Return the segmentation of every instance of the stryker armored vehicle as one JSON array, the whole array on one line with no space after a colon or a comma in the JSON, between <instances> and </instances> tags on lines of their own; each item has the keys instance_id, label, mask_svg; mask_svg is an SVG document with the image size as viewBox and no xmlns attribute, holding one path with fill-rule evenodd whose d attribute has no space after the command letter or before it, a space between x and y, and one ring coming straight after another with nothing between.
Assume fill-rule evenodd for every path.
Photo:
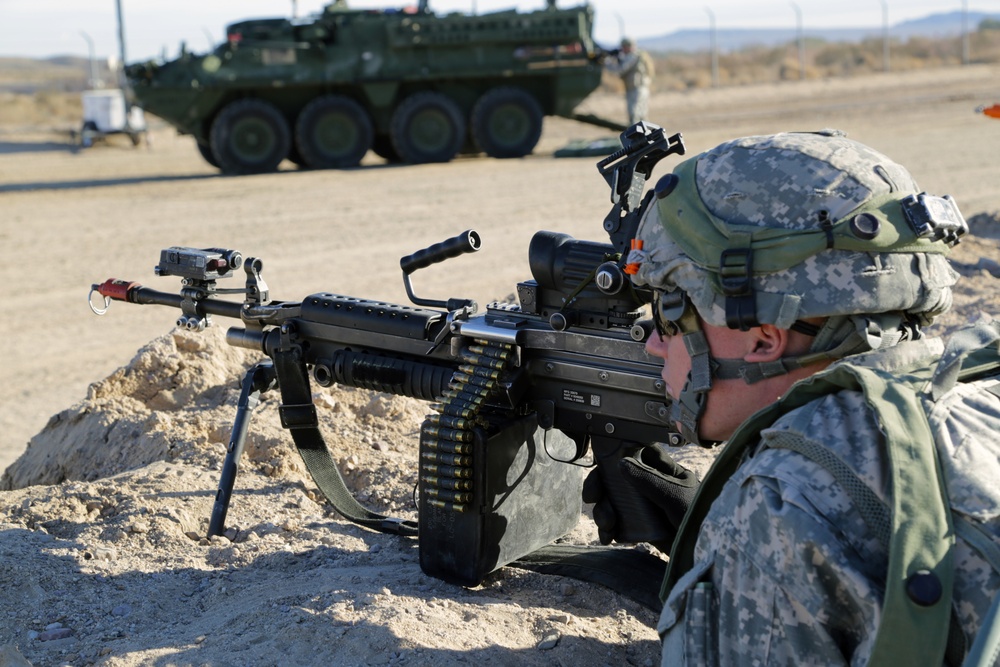
<instances>
[{"instance_id":1,"label":"stryker armored vehicle","mask_svg":"<svg viewBox=\"0 0 1000 667\"><path fill-rule=\"evenodd\" d=\"M413 163L447 162L461 152L482 152L497 159L530 155L540 137L544 115L558 115L619 130L625 126L573 111L600 84L603 52L592 40L593 10L589 5L559 10L551 0L544 9L532 12L502 11L478 15L432 13L424 0L411 9L350 10L343 0L336 0L308 19L251 19L227 26L227 40L207 55L193 55L182 46L180 58L165 63L147 62L128 65L125 72L137 105L195 138L202 157L227 174L274 172L285 158L305 168L346 168L358 165L369 149L390 161Z\"/></svg>"}]
</instances>

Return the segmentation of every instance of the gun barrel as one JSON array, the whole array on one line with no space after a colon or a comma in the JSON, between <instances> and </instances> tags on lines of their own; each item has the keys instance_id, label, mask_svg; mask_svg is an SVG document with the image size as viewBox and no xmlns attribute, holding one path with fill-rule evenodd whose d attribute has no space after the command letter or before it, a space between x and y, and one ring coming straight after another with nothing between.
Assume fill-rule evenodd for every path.
<instances>
[{"instance_id":1,"label":"gun barrel","mask_svg":"<svg viewBox=\"0 0 1000 667\"><path fill-rule=\"evenodd\" d=\"M226 337L226 341L230 346L253 350L259 352L265 352L265 343L266 333L263 331L253 331L238 327L232 327L227 330Z\"/></svg>"},{"instance_id":2,"label":"gun barrel","mask_svg":"<svg viewBox=\"0 0 1000 667\"><path fill-rule=\"evenodd\" d=\"M130 292L129 301L143 305L162 305L174 307L180 309L185 299L184 295L163 292L143 287L138 287ZM240 319L243 306L242 302L225 301L220 299L210 298L198 300L198 308L207 314L236 319Z\"/></svg>"},{"instance_id":3,"label":"gun barrel","mask_svg":"<svg viewBox=\"0 0 1000 667\"><path fill-rule=\"evenodd\" d=\"M104 283L92 286L92 290L107 298L143 305L161 305L181 309L183 304L187 297L181 294L164 292L144 287L140 283L108 278ZM206 314L237 319L241 319L243 303L211 298L206 298L198 300L198 307Z\"/></svg>"}]
</instances>

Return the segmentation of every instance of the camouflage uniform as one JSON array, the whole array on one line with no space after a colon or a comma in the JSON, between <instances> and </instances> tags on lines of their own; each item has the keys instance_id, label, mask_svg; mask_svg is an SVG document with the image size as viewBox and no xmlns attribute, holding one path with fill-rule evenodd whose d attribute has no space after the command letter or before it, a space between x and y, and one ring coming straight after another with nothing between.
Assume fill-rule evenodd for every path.
<instances>
[{"instance_id":1,"label":"camouflage uniform","mask_svg":"<svg viewBox=\"0 0 1000 667\"><path fill-rule=\"evenodd\" d=\"M652 74L649 61L647 55L635 48L629 53L622 53L617 60L609 61L606 68L621 78L625 86L626 102L630 125L638 122L647 118ZM623 45L627 42L623 39Z\"/></svg>"},{"instance_id":2,"label":"camouflage uniform","mask_svg":"<svg viewBox=\"0 0 1000 667\"><path fill-rule=\"evenodd\" d=\"M900 202L921 192L907 171L884 156L833 131L815 134L785 134L736 140L684 162L657 185L658 205L650 207L636 234L645 247L630 254L629 262L641 265L633 281L669 293L680 289L706 323L734 328L748 315L721 285L720 254L753 246L746 269L753 295L750 327L764 322L787 329L804 318L827 317L808 354L762 366L711 358L704 339L686 342L693 370L674 407L686 402L684 392L705 392L727 364L749 383L825 358L894 373L919 361L930 366L944 349L940 339L923 339L918 328L949 308L956 275L945 259L949 238L922 238L903 214ZM794 435L835 455L885 502L889 475L884 435L864 394L843 389L790 411L766 428L711 506L699 529L692 568L680 577L667 596L659 624L664 666L717 664L866 665L882 615L888 554L846 491L825 467L779 444ZM974 396L961 385L958 399L930 421L953 514L978 522L1000 543L1000 414L1000 390ZM973 636L1000 587L1000 575L960 538L955 549L954 609L966 637ZM931 217L965 227L960 214L949 198L930 198ZM674 419L697 430L697 411Z\"/></svg>"},{"instance_id":3,"label":"camouflage uniform","mask_svg":"<svg viewBox=\"0 0 1000 667\"><path fill-rule=\"evenodd\" d=\"M695 553L695 568L685 574L669 594L660 619L664 665L866 665L881 614L888 555L843 489L824 468L797 453L767 444L784 433L796 433L825 447L843 461L884 501L887 474L883 437L872 412L859 392L842 391L790 412L761 433L761 444L728 482L701 527ZM1000 397L991 405L954 405L948 425L966 436L952 439L961 451L940 451L941 460L951 462L945 476L954 513L982 521L1000 544L1000 445L993 434L1000 432ZM953 605L969 642L1000 586L1000 576L959 538L956 549L956 575ZM850 358L851 363L869 365L890 372L897 366L941 351L940 339L925 339Z\"/></svg>"}]
</instances>

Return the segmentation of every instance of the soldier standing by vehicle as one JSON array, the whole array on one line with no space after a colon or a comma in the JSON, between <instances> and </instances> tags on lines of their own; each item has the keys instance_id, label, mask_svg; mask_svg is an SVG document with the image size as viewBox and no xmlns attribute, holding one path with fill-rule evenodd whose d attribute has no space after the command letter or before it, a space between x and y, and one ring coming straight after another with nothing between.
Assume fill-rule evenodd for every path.
<instances>
[{"instance_id":1,"label":"soldier standing by vehicle","mask_svg":"<svg viewBox=\"0 0 1000 667\"><path fill-rule=\"evenodd\" d=\"M647 119L649 102L650 86L654 73L654 66L651 57L645 52L636 47L633 40L627 37L622 39L620 49L614 58L608 59L605 63L606 69L620 77L625 87L627 109L630 126L642 120Z\"/></svg>"},{"instance_id":2,"label":"soldier standing by vehicle","mask_svg":"<svg viewBox=\"0 0 1000 667\"><path fill-rule=\"evenodd\" d=\"M638 228L642 248L628 257L640 265L633 281L653 289L654 331L646 351L665 360L663 373L677 426L689 441L701 444L727 442L679 526L661 594L665 603L659 623L664 665L769 665L1000 664L1000 443L1000 322L987 318L944 339L925 337L921 329L950 307L956 275L945 256L968 227L952 199L923 194L906 169L876 151L832 131L740 138L685 161L656 184L656 199ZM676 528L690 495L692 475L670 459L665 446L650 446L622 465L625 476L666 511L663 522ZM615 517L594 508L606 534Z\"/></svg>"}]
</instances>

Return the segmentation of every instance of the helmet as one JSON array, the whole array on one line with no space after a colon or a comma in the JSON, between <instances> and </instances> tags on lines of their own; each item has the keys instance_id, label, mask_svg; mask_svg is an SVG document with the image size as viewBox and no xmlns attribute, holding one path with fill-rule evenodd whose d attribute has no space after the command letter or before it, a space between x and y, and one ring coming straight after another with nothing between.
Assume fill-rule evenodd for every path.
<instances>
[{"instance_id":1,"label":"helmet","mask_svg":"<svg viewBox=\"0 0 1000 667\"><path fill-rule=\"evenodd\" d=\"M896 313L908 321L927 324L951 306L951 288L957 277L944 256L968 227L952 198L922 194L909 171L880 153L832 129L813 133L785 133L736 139L685 161L657 183L655 205L649 207L636 235L644 244L634 282L669 291L682 289L702 318L711 324L744 329L767 322L786 329L801 318Z\"/></svg>"},{"instance_id":2,"label":"helmet","mask_svg":"<svg viewBox=\"0 0 1000 667\"><path fill-rule=\"evenodd\" d=\"M623 37L621 40L620 45L623 48L630 48L634 46L634 42L631 38L627 37Z\"/></svg>"},{"instance_id":3,"label":"helmet","mask_svg":"<svg viewBox=\"0 0 1000 667\"><path fill-rule=\"evenodd\" d=\"M809 354L765 366L734 360L692 359L695 382L684 390L704 394L711 385L711 378L741 377L749 383L821 360L877 349L920 336L920 327L951 307L951 288L957 278L945 255L969 228L952 198L923 194L905 167L834 129L816 132L745 137L728 142L685 161L656 183L655 197L643 215L629 263L639 265L632 282L675 295L661 301L673 304L678 318L689 305L706 323L745 330L765 323L816 335ZM689 441L704 401L684 395L674 408L687 411ZM820 329L801 321L808 318L827 318Z\"/></svg>"}]
</instances>

